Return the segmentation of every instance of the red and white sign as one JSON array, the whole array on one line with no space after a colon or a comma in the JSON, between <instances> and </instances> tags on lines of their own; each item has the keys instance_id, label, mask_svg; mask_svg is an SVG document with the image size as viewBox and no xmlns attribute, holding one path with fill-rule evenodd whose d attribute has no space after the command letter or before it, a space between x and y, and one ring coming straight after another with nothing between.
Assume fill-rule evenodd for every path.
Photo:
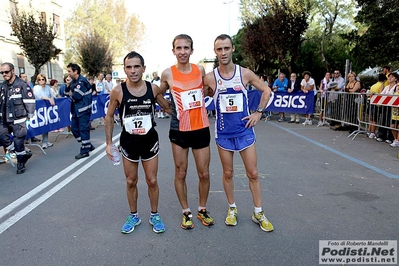
<instances>
[{"instance_id":1,"label":"red and white sign","mask_svg":"<svg viewBox=\"0 0 399 266\"><path fill-rule=\"evenodd\" d=\"M395 107L399 107L399 95L373 95L371 98L370 103L376 105L391 106Z\"/></svg>"}]
</instances>

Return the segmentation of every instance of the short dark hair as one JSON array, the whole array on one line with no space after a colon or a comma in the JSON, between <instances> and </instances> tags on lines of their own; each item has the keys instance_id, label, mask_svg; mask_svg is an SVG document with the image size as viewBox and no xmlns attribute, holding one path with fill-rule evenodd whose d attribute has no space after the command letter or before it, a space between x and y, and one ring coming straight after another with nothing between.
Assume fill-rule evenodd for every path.
<instances>
[{"instance_id":1,"label":"short dark hair","mask_svg":"<svg viewBox=\"0 0 399 266\"><path fill-rule=\"evenodd\" d=\"M309 78L311 76L311 72L307 71L304 71L302 75L304 78L305 75L309 75Z\"/></svg>"},{"instance_id":2,"label":"short dark hair","mask_svg":"<svg viewBox=\"0 0 399 266\"><path fill-rule=\"evenodd\" d=\"M63 80L65 84L66 82L66 80L69 75L68 74L64 74Z\"/></svg>"},{"instance_id":3,"label":"short dark hair","mask_svg":"<svg viewBox=\"0 0 399 266\"><path fill-rule=\"evenodd\" d=\"M189 35L185 34L181 34L177 35L173 40L172 45L173 50L175 48L175 44L174 46L176 40L179 39L184 39L189 41L190 43L190 48L193 49L193 41L191 37Z\"/></svg>"},{"instance_id":4,"label":"short dark hair","mask_svg":"<svg viewBox=\"0 0 399 266\"><path fill-rule=\"evenodd\" d=\"M74 63L69 63L67 66L67 68L71 68L73 72L76 71L77 71L78 75L79 74L81 73L81 69L79 65Z\"/></svg>"},{"instance_id":5,"label":"short dark hair","mask_svg":"<svg viewBox=\"0 0 399 266\"><path fill-rule=\"evenodd\" d=\"M5 65L9 66L9 68L10 70L14 70L14 65L13 64L8 62L5 62L1 64L1 66Z\"/></svg>"},{"instance_id":6,"label":"short dark hair","mask_svg":"<svg viewBox=\"0 0 399 266\"><path fill-rule=\"evenodd\" d=\"M391 73L387 76L389 77L390 76L394 76L398 81L399 79L399 74L398 74L394 72Z\"/></svg>"},{"instance_id":7,"label":"short dark hair","mask_svg":"<svg viewBox=\"0 0 399 266\"><path fill-rule=\"evenodd\" d=\"M378 76L377 80L380 82L386 81L387 79L386 75L382 73L381 72Z\"/></svg>"},{"instance_id":8,"label":"short dark hair","mask_svg":"<svg viewBox=\"0 0 399 266\"><path fill-rule=\"evenodd\" d=\"M383 68L388 70L389 72L391 69L391 67L386 65L386 66L383 67Z\"/></svg>"},{"instance_id":9,"label":"short dark hair","mask_svg":"<svg viewBox=\"0 0 399 266\"><path fill-rule=\"evenodd\" d=\"M125 60L128 59L135 58L139 58L140 62L141 62L142 66L145 66L144 58L138 53L134 51L129 52L124 58L123 61L123 65L125 65Z\"/></svg>"},{"instance_id":10,"label":"short dark hair","mask_svg":"<svg viewBox=\"0 0 399 266\"><path fill-rule=\"evenodd\" d=\"M19 76L19 78L21 78L23 74L27 75L25 74L27 73L20 73Z\"/></svg>"},{"instance_id":11,"label":"short dark hair","mask_svg":"<svg viewBox=\"0 0 399 266\"><path fill-rule=\"evenodd\" d=\"M214 41L214 43L218 40L224 40L229 39L230 41L232 46L234 45L233 42L232 38L228 35L226 34L222 34L218 36L217 36Z\"/></svg>"}]
</instances>

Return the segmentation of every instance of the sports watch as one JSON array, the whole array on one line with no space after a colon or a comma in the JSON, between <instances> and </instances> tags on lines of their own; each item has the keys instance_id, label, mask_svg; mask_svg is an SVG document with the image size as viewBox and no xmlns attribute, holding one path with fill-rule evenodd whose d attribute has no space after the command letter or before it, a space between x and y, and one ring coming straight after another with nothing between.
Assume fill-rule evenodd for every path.
<instances>
[{"instance_id":1,"label":"sports watch","mask_svg":"<svg viewBox=\"0 0 399 266\"><path fill-rule=\"evenodd\" d=\"M256 112L263 113L264 110L262 109L264 108L258 107L256 110Z\"/></svg>"}]
</instances>

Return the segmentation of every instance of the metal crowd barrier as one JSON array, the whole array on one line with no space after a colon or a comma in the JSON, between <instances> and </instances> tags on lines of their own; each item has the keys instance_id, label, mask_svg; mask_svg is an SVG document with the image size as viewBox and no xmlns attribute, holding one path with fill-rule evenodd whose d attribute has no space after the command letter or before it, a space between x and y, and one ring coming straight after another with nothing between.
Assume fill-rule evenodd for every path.
<instances>
[{"instance_id":1,"label":"metal crowd barrier","mask_svg":"<svg viewBox=\"0 0 399 266\"><path fill-rule=\"evenodd\" d=\"M322 104L321 108L324 112L323 117L323 123L327 124L332 121L339 123L343 126L350 126L356 129L347 137L355 139L358 134L366 134L370 125L373 125L378 128L383 128L387 130L398 130L392 127L392 110L395 108L399 108L399 95L394 95L376 94L372 95L367 93L352 93L331 91L327 91L324 98L322 96Z\"/></svg>"}]
</instances>

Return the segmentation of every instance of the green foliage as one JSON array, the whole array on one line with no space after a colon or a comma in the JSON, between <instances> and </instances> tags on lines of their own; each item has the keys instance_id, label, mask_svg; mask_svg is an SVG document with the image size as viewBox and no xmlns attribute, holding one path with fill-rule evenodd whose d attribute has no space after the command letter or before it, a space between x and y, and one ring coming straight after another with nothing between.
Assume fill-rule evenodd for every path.
<instances>
[{"instance_id":1,"label":"green foliage","mask_svg":"<svg viewBox=\"0 0 399 266\"><path fill-rule=\"evenodd\" d=\"M53 45L53 41L55 37L53 33L53 25L48 24L44 21L41 20L40 15L37 11L22 11L17 9L15 12L11 12L11 19L10 23L12 30L12 34L18 38L18 44L22 50L24 55L32 66L35 68L35 72L31 79L32 82L35 83L36 77L40 72L40 68L49 61L57 56L62 51Z\"/></svg>"},{"instance_id":2,"label":"green foliage","mask_svg":"<svg viewBox=\"0 0 399 266\"><path fill-rule=\"evenodd\" d=\"M126 9L125 5L125 1L111 0L83 0L77 5L75 10L65 23L66 39L66 45L67 49L65 59L66 62L77 61L78 54L77 45L80 39L91 34L92 32L96 32L100 36L107 42L108 42L113 53L113 60L117 57L121 56L132 50L139 48L145 28L136 15L129 14Z\"/></svg>"},{"instance_id":3,"label":"green foliage","mask_svg":"<svg viewBox=\"0 0 399 266\"><path fill-rule=\"evenodd\" d=\"M378 0L358 0L359 11L356 17L356 21L365 25L366 28L364 33L357 30L355 30L346 37L353 42L355 46L353 50L354 62L358 69L364 69L369 66L394 65L399 61L399 30L399 21L397 18L399 11L399 0L386 0L382 1Z\"/></svg>"},{"instance_id":4,"label":"green foliage","mask_svg":"<svg viewBox=\"0 0 399 266\"><path fill-rule=\"evenodd\" d=\"M243 53L249 57L248 62L252 63L250 67L256 72L264 74L266 69L274 68L277 66L290 72L295 68L295 60L297 59L300 45L302 41L302 36L308 25L307 20L307 15L305 1L301 0L293 0L289 1L268 1L262 7L259 13L264 15L251 21L244 22L245 26L241 42Z\"/></svg>"},{"instance_id":5,"label":"green foliage","mask_svg":"<svg viewBox=\"0 0 399 266\"><path fill-rule=\"evenodd\" d=\"M93 76L97 76L100 72L111 73L112 71L113 59L113 55L108 42L101 36L97 32L83 36L78 42L77 47L78 55L79 53L78 61L81 65L84 71L89 75Z\"/></svg>"}]
</instances>

